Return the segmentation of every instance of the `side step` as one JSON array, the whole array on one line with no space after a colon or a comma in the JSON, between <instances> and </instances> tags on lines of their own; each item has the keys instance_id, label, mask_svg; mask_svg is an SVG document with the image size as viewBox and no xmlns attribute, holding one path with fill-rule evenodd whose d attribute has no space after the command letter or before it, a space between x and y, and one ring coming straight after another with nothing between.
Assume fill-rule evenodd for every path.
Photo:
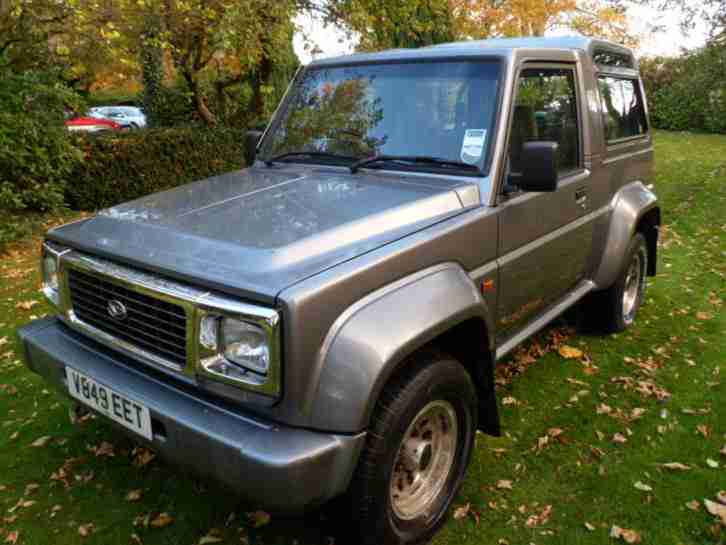
<instances>
[{"instance_id":1,"label":"side step","mask_svg":"<svg viewBox=\"0 0 726 545\"><path fill-rule=\"evenodd\" d=\"M584 280L576 288L551 307L543 314L538 317L496 349L496 360L500 360L525 340L536 333L576 303L595 288L595 284L590 280Z\"/></svg>"}]
</instances>

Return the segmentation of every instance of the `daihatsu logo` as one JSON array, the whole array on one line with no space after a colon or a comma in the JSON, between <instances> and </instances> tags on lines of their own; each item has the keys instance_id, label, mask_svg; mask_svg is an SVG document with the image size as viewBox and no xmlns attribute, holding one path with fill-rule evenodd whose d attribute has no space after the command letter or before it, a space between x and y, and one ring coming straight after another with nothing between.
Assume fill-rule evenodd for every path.
<instances>
[{"instance_id":1,"label":"daihatsu logo","mask_svg":"<svg viewBox=\"0 0 726 545\"><path fill-rule=\"evenodd\" d=\"M124 320L127 316L127 310L124 304L120 300L112 299L107 304L107 312L113 319L118 320Z\"/></svg>"}]
</instances>

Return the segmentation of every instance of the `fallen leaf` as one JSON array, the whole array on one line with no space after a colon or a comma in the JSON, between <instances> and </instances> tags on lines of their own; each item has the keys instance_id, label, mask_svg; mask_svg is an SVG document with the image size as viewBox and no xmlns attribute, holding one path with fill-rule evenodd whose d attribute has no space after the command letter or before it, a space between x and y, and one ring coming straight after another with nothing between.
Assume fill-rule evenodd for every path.
<instances>
[{"instance_id":1,"label":"fallen leaf","mask_svg":"<svg viewBox=\"0 0 726 545\"><path fill-rule=\"evenodd\" d=\"M505 489L512 490L512 481L510 480L499 480L495 486L499 489Z\"/></svg>"},{"instance_id":2,"label":"fallen leaf","mask_svg":"<svg viewBox=\"0 0 726 545\"><path fill-rule=\"evenodd\" d=\"M609 414L612 412L612 408L609 405L602 403L597 406L596 411L597 414Z\"/></svg>"},{"instance_id":3,"label":"fallen leaf","mask_svg":"<svg viewBox=\"0 0 726 545\"><path fill-rule=\"evenodd\" d=\"M711 431L709 427L706 425L698 425L697 428L697 432L705 437L709 436Z\"/></svg>"},{"instance_id":4,"label":"fallen leaf","mask_svg":"<svg viewBox=\"0 0 726 545\"><path fill-rule=\"evenodd\" d=\"M560 356L566 359L570 359L581 358L584 354L580 349L567 345L562 344L558 349Z\"/></svg>"},{"instance_id":5,"label":"fallen leaf","mask_svg":"<svg viewBox=\"0 0 726 545\"><path fill-rule=\"evenodd\" d=\"M175 521L172 516L165 512L162 512L149 522L149 525L155 528L163 528L171 524Z\"/></svg>"},{"instance_id":6,"label":"fallen leaf","mask_svg":"<svg viewBox=\"0 0 726 545\"><path fill-rule=\"evenodd\" d=\"M100 445L96 446L89 447L89 450L94 453L96 457L104 457L102 456L111 457L115 457L114 445L104 440Z\"/></svg>"},{"instance_id":7,"label":"fallen leaf","mask_svg":"<svg viewBox=\"0 0 726 545\"><path fill-rule=\"evenodd\" d=\"M31 447L34 447L39 448L44 447L48 445L52 439L52 436L44 436L37 439L31 443Z\"/></svg>"},{"instance_id":8,"label":"fallen leaf","mask_svg":"<svg viewBox=\"0 0 726 545\"><path fill-rule=\"evenodd\" d=\"M36 483L29 483L25 488L24 495L29 495L33 493L39 489L40 485Z\"/></svg>"},{"instance_id":9,"label":"fallen leaf","mask_svg":"<svg viewBox=\"0 0 726 545\"><path fill-rule=\"evenodd\" d=\"M642 491L649 492L653 490L654 489L650 486L640 481L637 481L634 485L635 488Z\"/></svg>"},{"instance_id":10,"label":"fallen leaf","mask_svg":"<svg viewBox=\"0 0 726 545\"><path fill-rule=\"evenodd\" d=\"M547 523L552 512L552 505L547 505L539 512L541 513L531 515L526 521L525 524L526 527L531 528L539 526Z\"/></svg>"},{"instance_id":11,"label":"fallen leaf","mask_svg":"<svg viewBox=\"0 0 726 545\"><path fill-rule=\"evenodd\" d=\"M12 545L16 544L19 538L20 532L16 530L15 531L9 532L5 539L5 543L8 543Z\"/></svg>"},{"instance_id":12,"label":"fallen leaf","mask_svg":"<svg viewBox=\"0 0 726 545\"><path fill-rule=\"evenodd\" d=\"M454 511L453 518L456 520L460 520L466 517L470 511L471 505L472 504L468 503L463 506L457 507Z\"/></svg>"},{"instance_id":13,"label":"fallen leaf","mask_svg":"<svg viewBox=\"0 0 726 545\"><path fill-rule=\"evenodd\" d=\"M613 441L621 444L627 442L627 438L623 435L620 433L615 433L613 436Z\"/></svg>"},{"instance_id":14,"label":"fallen leaf","mask_svg":"<svg viewBox=\"0 0 726 545\"><path fill-rule=\"evenodd\" d=\"M701 505L699 501L694 499L695 500L690 501L685 504L687 508L693 510L693 511L697 511L699 510Z\"/></svg>"},{"instance_id":15,"label":"fallen leaf","mask_svg":"<svg viewBox=\"0 0 726 545\"><path fill-rule=\"evenodd\" d=\"M622 528L618 526L613 525L610 532L610 537L617 539L623 539L626 543L633 544L641 543L642 539L640 535L637 531L630 529Z\"/></svg>"},{"instance_id":16,"label":"fallen leaf","mask_svg":"<svg viewBox=\"0 0 726 545\"><path fill-rule=\"evenodd\" d=\"M197 545L206 545L215 543L219 543L223 541L222 534L221 530L215 528L211 528L205 536L201 537Z\"/></svg>"},{"instance_id":17,"label":"fallen leaf","mask_svg":"<svg viewBox=\"0 0 726 545\"><path fill-rule=\"evenodd\" d=\"M647 409L641 408L634 408L631 412L630 418L633 420L640 418L645 414L646 410Z\"/></svg>"},{"instance_id":18,"label":"fallen leaf","mask_svg":"<svg viewBox=\"0 0 726 545\"><path fill-rule=\"evenodd\" d=\"M551 428L548 430L548 434L551 438L555 438L559 436L563 433L563 430L559 428Z\"/></svg>"},{"instance_id":19,"label":"fallen leaf","mask_svg":"<svg viewBox=\"0 0 726 545\"><path fill-rule=\"evenodd\" d=\"M721 455L726 456L726 445L724 445L720 451Z\"/></svg>"},{"instance_id":20,"label":"fallen leaf","mask_svg":"<svg viewBox=\"0 0 726 545\"><path fill-rule=\"evenodd\" d=\"M154 460L156 456L154 452L148 449L141 447L136 447L132 452L133 457L134 455L133 464L137 467L144 467Z\"/></svg>"},{"instance_id":21,"label":"fallen leaf","mask_svg":"<svg viewBox=\"0 0 726 545\"><path fill-rule=\"evenodd\" d=\"M596 529L595 526L588 522L583 523L588 531L593 531Z\"/></svg>"},{"instance_id":22,"label":"fallen leaf","mask_svg":"<svg viewBox=\"0 0 726 545\"><path fill-rule=\"evenodd\" d=\"M704 498L704 504L706 508L709 513L720 518L722 524L726 525L726 505L721 504Z\"/></svg>"},{"instance_id":23,"label":"fallen leaf","mask_svg":"<svg viewBox=\"0 0 726 545\"><path fill-rule=\"evenodd\" d=\"M140 489L135 489L128 492L125 497L126 501L131 502L135 502L140 500L142 496L143 491Z\"/></svg>"},{"instance_id":24,"label":"fallen leaf","mask_svg":"<svg viewBox=\"0 0 726 545\"><path fill-rule=\"evenodd\" d=\"M706 461L707 465L711 468L716 469L719 467L719 462L715 460L708 458Z\"/></svg>"},{"instance_id":25,"label":"fallen leaf","mask_svg":"<svg viewBox=\"0 0 726 545\"><path fill-rule=\"evenodd\" d=\"M39 301L33 300L28 300L30 301L26 301L17 303L15 307L19 309L25 310L29 310L34 306L40 303L37 302Z\"/></svg>"},{"instance_id":26,"label":"fallen leaf","mask_svg":"<svg viewBox=\"0 0 726 545\"><path fill-rule=\"evenodd\" d=\"M713 318L713 314L709 312L701 311L700 311L696 313L696 318L703 321L710 320Z\"/></svg>"},{"instance_id":27,"label":"fallen leaf","mask_svg":"<svg viewBox=\"0 0 726 545\"><path fill-rule=\"evenodd\" d=\"M726 505L726 491L722 491L719 491L716 496L717 499L721 504Z\"/></svg>"},{"instance_id":28,"label":"fallen leaf","mask_svg":"<svg viewBox=\"0 0 726 545\"><path fill-rule=\"evenodd\" d=\"M78 534L83 538L87 537L92 534L95 528L93 523L88 523L86 524L80 525L78 528Z\"/></svg>"},{"instance_id":29,"label":"fallen leaf","mask_svg":"<svg viewBox=\"0 0 726 545\"><path fill-rule=\"evenodd\" d=\"M668 463L661 464L659 466L669 470L678 471L686 471L691 469L691 467L687 465L677 462L672 462Z\"/></svg>"},{"instance_id":30,"label":"fallen leaf","mask_svg":"<svg viewBox=\"0 0 726 545\"><path fill-rule=\"evenodd\" d=\"M513 397L509 396L502 398L502 403L504 406L511 405L515 405L519 402Z\"/></svg>"},{"instance_id":31,"label":"fallen leaf","mask_svg":"<svg viewBox=\"0 0 726 545\"><path fill-rule=\"evenodd\" d=\"M253 527L258 528L267 525L270 521L270 516L267 512L261 511L256 511L248 514L248 518L249 517Z\"/></svg>"}]
</instances>

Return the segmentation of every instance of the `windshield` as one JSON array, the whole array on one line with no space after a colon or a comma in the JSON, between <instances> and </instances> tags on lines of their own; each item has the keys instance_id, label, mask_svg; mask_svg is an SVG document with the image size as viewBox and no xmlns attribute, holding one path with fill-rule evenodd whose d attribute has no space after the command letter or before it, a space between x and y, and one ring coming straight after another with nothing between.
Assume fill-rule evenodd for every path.
<instances>
[{"instance_id":1,"label":"windshield","mask_svg":"<svg viewBox=\"0 0 726 545\"><path fill-rule=\"evenodd\" d=\"M497 98L499 67L497 61L477 61L394 63L312 68L305 71L292 89L289 103L274 123L262 146L261 155L265 160L295 152L310 152L326 155L292 156L288 160L335 164L349 164L354 161L378 155L417 157L426 156L485 168ZM407 168L421 170L437 170L436 164L396 164L394 168ZM375 163L369 168L390 168L394 165Z\"/></svg>"}]
</instances>

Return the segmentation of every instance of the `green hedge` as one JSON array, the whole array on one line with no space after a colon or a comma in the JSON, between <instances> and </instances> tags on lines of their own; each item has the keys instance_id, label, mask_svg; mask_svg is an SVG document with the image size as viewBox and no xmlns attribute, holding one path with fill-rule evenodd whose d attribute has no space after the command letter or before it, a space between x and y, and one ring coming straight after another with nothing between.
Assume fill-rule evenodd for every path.
<instances>
[{"instance_id":1,"label":"green hedge","mask_svg":"<svg viewBox=\"0 0 726 545\"><path fill-rule=\"evenodd\" d=\"M218 128L185 127L169 129L154 129L102 136L78 136L78 143L84 153L84 161L70 177L66 189L66 201L73 209L94 210L110 206L155 192L222 173L238 169L243 166L243 147L245 130Z\"/></svg>"},{"instance_id":2,"label":"green hedge","mask_svg":"<svg viewBox=\"0 0 726 545\"><path fill-rule=\"evenodd\" d=\"M719 133L726 133L726 47L710 46L679 57L671 58L658 57L642 59L640 65L648 99L651 121L656 128L671 130L692 130Z\"/></svg>"}]
</instances>

